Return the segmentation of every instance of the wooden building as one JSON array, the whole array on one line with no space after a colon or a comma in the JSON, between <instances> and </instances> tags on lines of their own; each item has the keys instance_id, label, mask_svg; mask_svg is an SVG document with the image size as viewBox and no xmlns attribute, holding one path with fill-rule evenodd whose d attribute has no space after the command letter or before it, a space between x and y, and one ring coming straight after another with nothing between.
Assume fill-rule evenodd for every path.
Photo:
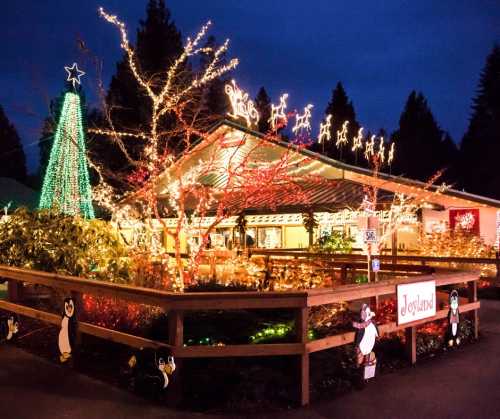
<instances>
[{"instance_id":1,"label":"wooden building","mask_svg":"<svg viewBox=\"0 0 500 419\"><path fill-rule=\"evenodd\" d=\"M368 189L377 186L379 199L376 211L381 224L385 223L394 194L400 193L414 197L424 204L415 215L407 217L399 227L397 234L384 244L388 250L395 245L401 252L414 250L422 233L440 232L460 226L480 236L486 244L497 245L500 221L500 201L459 191L451 188L441 191L437 185L429 187L421 182L384 173L375 174L370 170L346 164L302 148L294 149L292 158L302 162L307 158L307 164L301 164L297 170L304 174L319 176L333 182L305 185L309 198L308 207L313 211L319 223L315 233L315 238L324 231L339 230L355 239L354 247L362 247L362 239L358 229L359 209ZM302 214L305 210L304 202L285 195L277 200L282 203L272 212L266 202L258 202L250 208L245 208L246 232L251 238L249 245L262 248L278 248L289 249L306 248L308 244L308 234L302 222ZM272 161L280 157L280 153L290 152L290 143L267 140L262 134L248 129L232 121L223 120L213 128L208 139L194 148L189 158L184 164L182 170L188 170L211 153L211 138L224 138L225 145L220 154L237 152L243 154L258 147L260 155ZM212 247L232 246L240 241L237 225L238 214L233 214L218 225L216 231L211 237ZM165 196L168 190L167 182L173 176L163 176L157 190L160 197ZM218 174L199 180L216 186L224 182L223 175ZM169 252L173 250L172 240L162 236L163 243ZM173 229L176 224L176 219L165 219L166 223ZM211 217L207 217L201 225L209 225ZM183 240L183 249L186 250L186 240Z\"/></svg>"}]
</instances>

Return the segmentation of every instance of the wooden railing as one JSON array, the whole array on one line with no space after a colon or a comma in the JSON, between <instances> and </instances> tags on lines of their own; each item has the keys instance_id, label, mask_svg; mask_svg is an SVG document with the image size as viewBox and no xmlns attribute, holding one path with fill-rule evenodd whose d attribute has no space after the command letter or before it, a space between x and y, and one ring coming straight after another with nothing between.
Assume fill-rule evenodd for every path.
<instances>
[{"instance_id":1,"label":"wooden railing","mask_svg":"<svg viewBox=\"0 0 500 419\"><path fill-rule=\"evenodd\" d=\"M43 272L0 266L0 277L9 282L8 291L9 301L0 301L0 308L26 316L57 325L62 321L58 315L23 305L23 283L36 284L68 292L78 299L81 294L109 297L163 308L168 311L168 342L160 342L79 321L79 331L100 338L138 348L167 348L178 358L176 376L169 388L170 393L179 394L183 358L216 357L287 356L297 356L299 361L299 400L302 405L309 404L309 354L354 342L354 332L348 332L311 341L308 340L308 326L309 308L319 305L368 299L395 293L397 284L415 282L415 278L385 281L359 285L347 285L332 289L316 289L305 291L277 292L211 292L177 293L110 283ZM273 344L254 344L215 346L184 346L184 311L192 310L268 309L292 309L295 313L296 342ZM472 312L475 337L478 333L478 311L480 304L477 298L477 280L479 276L476 272L452 272L420 276L418 280L434 279L438 287L454 284L468 283L468 302L460 306L461 313ZM410 361L416 363L416 327L424 323L445 318L448 310L439 310L433 317L401 326L391 322L378 325L381 334L404 329L406 334L407 350Z\"/></svg>"},{"instance_id":2,"label":"wooden railing","mask_svg":"<svg viewBox=\"0 0 500 419\"><path fill-rule=\"evenodd\" d=\"M374 256L381 261L381 270L394 271L400 268L404 270L411 264L416 272L426 272L425 267L432 269L431 264L448 265L452 264L457 266L472 265L494 265L496 268L496 279L500 281L500 256L498 253L495 257L490 258L474 257L464 257L450 256L446 257L434 256L398 255L384 255ZM337 266L343 267L348 266L366 266L367 256L361 254L325 253L309 252L305 250L271 249L252 249L248 251L250 255L261 256L273 258L282 258L286 257L290 258L312 260L324 260ZM424 268L420 270L417 264Z\"/></svg>"}]
</instances>

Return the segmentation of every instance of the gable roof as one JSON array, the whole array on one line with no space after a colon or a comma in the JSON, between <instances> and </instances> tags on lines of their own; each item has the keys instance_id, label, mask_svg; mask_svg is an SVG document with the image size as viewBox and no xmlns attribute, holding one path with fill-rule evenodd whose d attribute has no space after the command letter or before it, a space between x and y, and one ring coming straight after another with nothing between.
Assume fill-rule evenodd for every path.
<instances>
[{"instance_id":1,"label":"gable roof","mask_svg":"<svg viewBox=\"0 0 500 419\"><path fill-rule=\"evenodd\" d=\"M414 193L423 192L425 188L433 194L433 199L439 204L443 205L441 197L449 197L448 201L446 206L470 206L476 204L496 208L500 208L500 201L490 198L465 192L450 188L438 193L439 186L435 185L428 186L424 182L403 177L380 172L375 176L373 170L347 164L304 148L295 147L295 151L311 159L321 162L328 166L341 170L345 179L363 184L368 183L375 184L381 188L392 192L396 192L398 188L402 193ZM226 126L246 133L260 139L266 140L265 135L261 133L248 128L234 121L226 119L222 119L215 124L209 131L209 133L214 133L222 127ZM273 140L272 143L288 149L291 145L283 140Z\"/></svg>"}]
</instances>

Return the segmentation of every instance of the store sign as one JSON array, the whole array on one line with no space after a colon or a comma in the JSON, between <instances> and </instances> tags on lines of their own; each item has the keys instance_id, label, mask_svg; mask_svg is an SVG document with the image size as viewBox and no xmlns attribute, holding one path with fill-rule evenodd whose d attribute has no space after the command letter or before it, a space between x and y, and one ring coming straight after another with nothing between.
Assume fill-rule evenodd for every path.
<instances>
[{"instance_id":1,"label":"store sign","mask_svg":"<svg viewBox=\"0 0 500 419\"><path fill-rule=\"evenodd\" d=\"M436 313L436 285L434 280L432 281L418 282L414 283L397 285L397 321L398 325L404 324L423 319L434 316Z\"/></svg>"}]
</instances>

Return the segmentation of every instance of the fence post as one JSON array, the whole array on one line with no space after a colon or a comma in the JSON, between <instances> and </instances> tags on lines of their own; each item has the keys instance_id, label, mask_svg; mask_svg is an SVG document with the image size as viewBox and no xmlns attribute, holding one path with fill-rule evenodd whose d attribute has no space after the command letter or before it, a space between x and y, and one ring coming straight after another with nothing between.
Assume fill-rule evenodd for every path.
<instances>
[{"instance_id":1,"label":"fence post","mask_svg":"<svg viewBox=\"0 0 500 419\"><path fill-rule=\"evenodd\" d=\"M83 312L83 301L82 294L78 292L72 291L71 293L71 297L73 300L75 307L76 312L77 320L81 317L81 313ZM75 341L77 347L82 345L82 334L79 330L77 327Z\"/></svg>"},{"instance_id":2,"label":"fence post","mask_svg":"<svg viewBox=\"0 0 500 419\"><path fill-rule=\"evenodd\" d=\"M178 310L172 310L168 312L168 343L173 346L173 352L175 355L175 350L183 347L184 323L184 316L182 311ZM169 385L168 394L168 402L172 405L178 405L182 399L182 366L183 360L176 358L175 360L176 366L176 370Z\"/></svg>"},{"instance_id":3,"label":"fence post","mask_svg":"<svg viewBox=\"0 0 500 419\"><path fill-rule=\"evenodd\" d=\"M473 302L477 301L477 281L471 281L469 282L468 283L468 300L469 302ZM472 313L472 317L474 328L474 335L475 339L478 339L479 325L479 316L477 308L475 311L474 309Z\"/></svg>"},{"instance_id":4,"label":"fence post","mask_svg":"<svg viewBox=\"0 0 500 419\"><path fill-rule=\"evenodd\" d=\"M347 265L345 262L341 267L341 284L343 285L347 284Z\"/></svg>"},{"instance_id":5,"label":"fence post","mask_svg":"<svg viewBox=\"0 0 500 419\"><path fill-rule=\"evenodd\" d=\"M497 285L500 285L500 253L498 250L495 255L496 255L496 275Z\"/></svg>"},{"instance_id":6,"label":"fence post","mask_svg":"<svg viewBox=\"0 0 500 419\"><path fill-rule=\"evenodd\" d=\"M299 356L299 381L300 385L299 394L301 407L302 406L308 405L310 401L310 387L309 383L310 377L309 355L307 351L306 344L308 340L308 318L309 308L307 307L302 307L297 310L295 323L296 329L297 339L303 346L302 352Z\"/></svg>"},{"instance_id":7,"label":"fence post","mask_svg":"<svg viewBox=\"0 0 500 419\"><path fill-rule=\"evenodd\" d=\"M416 362L417 355L416 350L416 328L414 325L413 327L409 327L405 329L406 345L406 352L408 359L413 366Z\"/></svg>"},{"instance_id":8,"label":"fence post","mask_svg":"<svg viewBox=\"0 0 500 419\"><path fill-rule=\"evenodd\" d=\"M23 283L19 281L12 280L8 280L8 301L13 302L13 303L18 302L22 300L23 288Z\"/></svg>"}]
</instances>

